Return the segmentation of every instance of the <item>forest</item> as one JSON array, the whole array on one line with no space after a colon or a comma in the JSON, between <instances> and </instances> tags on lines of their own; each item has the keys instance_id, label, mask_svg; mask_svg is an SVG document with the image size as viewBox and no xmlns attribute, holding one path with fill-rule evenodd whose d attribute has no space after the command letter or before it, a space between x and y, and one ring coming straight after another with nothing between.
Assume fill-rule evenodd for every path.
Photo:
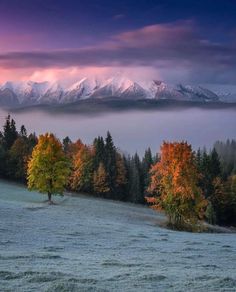
<instances>
[{"instance_id":1,"label":"forest","mask_svg":"<svg viewBox=\"0 0 236 292\"><path fill-rule=\"evenodd\" d=\"M123 154L114 144L111 134L108 131L106 137L96 137L91 145L84 144L80 139L73 141L67 136L61 142L54 134L48 133L37 137L35 133L28 134L23 124L18 132L14 119L8 115L0 135L0 178L7 179L27 184L29 188L47 194L50 203L53 195L62 194L64 190L82 193L104 198L142 204L149 204L153 209L164 210L169 220L169 225L176 229L192 230L192 226L196 226L203 220L213 224L228 226L236 226L236 140L217 141L211 150L201 149L193 151L191 145L184 141L178 142L163 142L159 153L153 154L149 147L141 158L136 152L133 156Z\"/></svg>"}]
</instances>

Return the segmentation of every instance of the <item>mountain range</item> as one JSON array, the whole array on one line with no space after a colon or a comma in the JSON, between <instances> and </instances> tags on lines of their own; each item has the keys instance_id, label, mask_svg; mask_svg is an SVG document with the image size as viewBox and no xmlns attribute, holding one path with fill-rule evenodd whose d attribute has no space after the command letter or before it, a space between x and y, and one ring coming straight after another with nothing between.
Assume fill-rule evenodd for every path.
<instances>
[{"instance_id":1,"label":"mountain range","mask_svg":"<svg viewBox=\"0 0 236 292\"><path fill-rule=\"evenodd\" d=\"M218 94L206 88L199 86L193 86L180 84L172 86L158 80L153 80L149 82L139 83L126 78L117 77L113 77L102 81L97 79L84 78L68 87L63 86L58 82L35 82L31 81L21 82L7 82L4 84L0 85L0 105L9 107L33 105L56 104L68 104L89 99L103 99L114 98L123 100L140 100L144 99L165 100L208 102L213 102L226 101L223 94ZM236 101L234 98L229 101ZM228 94L224 95L228 97Z\"/></svg>"}]
</instances>

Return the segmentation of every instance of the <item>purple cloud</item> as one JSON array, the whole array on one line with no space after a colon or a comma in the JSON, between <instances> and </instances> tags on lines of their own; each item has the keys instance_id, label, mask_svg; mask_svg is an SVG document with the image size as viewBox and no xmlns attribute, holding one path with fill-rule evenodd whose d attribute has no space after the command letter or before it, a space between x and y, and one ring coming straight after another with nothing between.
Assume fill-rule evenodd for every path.
<instances>
[{"instance_id":1,"label":"purple cloud","mask_svg":"<svg viewBox=\"0 0 236 292\"><path fill-rule=\"evenodd\" d=\"M181 70L187 70L193 79L201 80L204 78L206 82L230 82L236 83L236 71L235 67L236 63L236 47L235 43L225 43L221 44L202 38L196 25L191 21L153 25L115 35L107 41L93 46L73 50L69 49L65 50L18 52L11 52L0 54L0 67L7 68L42 68L55 67L62 68L70 66L120 66L124 67L137 66L149 66L165 70L173 68Z\"/></svg>"}]
</instances>

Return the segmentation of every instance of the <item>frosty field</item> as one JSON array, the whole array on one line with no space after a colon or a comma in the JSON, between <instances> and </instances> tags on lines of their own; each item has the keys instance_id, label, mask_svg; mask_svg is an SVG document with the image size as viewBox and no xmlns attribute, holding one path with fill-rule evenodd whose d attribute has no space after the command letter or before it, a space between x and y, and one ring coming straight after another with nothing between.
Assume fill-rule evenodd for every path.
<instances>
[{"instance_id":1,"label":"frosty field","mask_svg":"<svg viewBox=\"0 0 236 292\"><path fill-rule=\"evenodd\" d=\"M23 187L18 185L0 181L0 291L119 291L236 291L236 234L196 234L171 231L158 227L159 222L163 220L163 216L146 207L88 197L82 195L77 197L66 196L56 198L57 205L50 206L42 202L46 197L33 192L29 192Z\"/></svg>"}]
</instances>

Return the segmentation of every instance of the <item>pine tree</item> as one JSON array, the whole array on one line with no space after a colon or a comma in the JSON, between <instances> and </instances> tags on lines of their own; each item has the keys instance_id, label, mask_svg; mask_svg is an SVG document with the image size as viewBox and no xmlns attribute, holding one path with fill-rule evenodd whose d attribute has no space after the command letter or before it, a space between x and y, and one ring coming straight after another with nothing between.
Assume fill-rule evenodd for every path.
<instances>
[{"instance_id":1,"label":"pine tree","mask_svg":"<svg viewBox=\"0 0 236 292\"><path fill-rule=\"evenodd\" d=\"M113 142L110 132L107 132L107 136L105 140L105 167L108 178L108 184L110 191L110 196L115 193L116 189L115 187L116 185L116 177L117 173L116 168L116 149Z\"/></svg>"},{"instance_id":2,"label":"pine tree","mask_svg":"<svg viewBox=\"0 0 236 292\"><path fill-rule=\"evenodd\" d=\"M27 137L27 133L26 129L24 125L22 125L20 131L20 135L23 137Z\"/></svg>"},{"instance_id":3,"label":"pine tree","mask_svg":"<svg viewBox=\"0 0 236 292\"><path fill-rule=\"evenodd\" d=\"M51 202L51 196L55 194L62 194L67 183L68 178L70 170L68 160L65 155L63 151L62 145L58 139L52 134L47 133L44 135L40 135L39 138L38 143L33 150L31 158L28 163L28 185L29 189L33 190L37 190L42 193L47 193L49 202Z\"/></svg>"},{"instance_id":4,"label":"pine tree","mask_svg":"<svg viewBox=\"0 0 236 292\"><path fill-rule=\"evenodd\" d=\"M0 146L0 176L5 177L6 175L6 151L4 146L1 141Z\"/></svg>"},{"instance_id":5,"label":"pine tree","mask_svg":"<svg viewBox=\"0 0 236 292\"><path fill-rule=\"evenodd\" d=\"M212 152L210 154L210 172L211 178L212 180L217 177L221 177L222 175L221 165L220 161L219 156L215 148L213 148Z\"/></svg>"},{"instance_id":6,"label":"pine tree","mask_svg":"<svg viewBox=\"0 0 236 292\"><path fill-rule=\"evenodd\" d=\"M3 137L5 147L8 151L10 149L16 139L17 139L18 135L16 128L15 121L10 117L12 116L8 115L5 122L4 126Z\"/></svg>"},{"instance_id":7,"label":"pine tree","mask_svg":"<svg viewBox=\"0 0 236 292\"><path fill-rule=\"evenodd\" d=\"M70 146L72 142L70 138L67 136L63 139L62 143L63 145L63 149L65 153L68 153L69 149Z\"/></svg>"},{"instance_id":8,"label":"pine tree","mask_svg":"<svg viewBox=\"0 0 236 292\"><path fill-rule=\"evenodd\" d=\"M130 193L131 201L135 203L143 203L144 199L143 193L142 192L142 188L140 180L140 173L139 166L135 160L134 158L131 162L130 185Z\"/></svg>"},{"instance_id":9,"label":"pine tree","mask_svg":"<svg viewBox=\"0 0 236 292\"><path fill-rule=\"evenodd\" d=\"M29 134L28 138L28 142L30 150L31 153L33 149L37 144L38 142L38 139L35 133L30 133L32 134Z\"/></svg>"},{"instance_id":10,"label":"pine tree","mask_svg":"<svg viewBox=\"0 0 236 292\"><path fill-rule=\"evenodd\" d=\"M94 160L94 168L97 169L98 169L100 163L103 163L105 166L105 144L103 139L104 138L99 136L94 140L93 145L95 153Z\"/></svg>"},{"instance_id":11,"label":"pine tree","mask_svg":"<svg viewBox=\"0 0 236 292\"><path fill-rule=\"evenodd\" d=\"M143 185L142 184L141 180L142 176L140 172L142 170L140 160L138 155L137 154L131 158L130 156L126 157L124 161L126 170L126 175L127 179L126 190L127 195L126 196L126 200L131 202L138 203L144 203Z\"/></svg>"},{"instance_id":12,"label":"pine tree","mask_svg":"<svg viewBox=\"0 0 236 292\"><path fill-rule=\"evenodd\" d=\"M120 153L116 153L116 187L115 185L116 191L115 196L112 196L115 198L120 200L124 200L125 192L125 188L127 181L127 176L125 164L124 159L121 155Z\"/></svg>"},{"instance_id":13,"label":"pine tree","mask_svg":"<svg viewBox=\"0 0 236 292\"><path fill-rule=\"evenodd\" d=\"M10 178L13 178L24 182L26 180L27 170L27 162L31 154L32 150L28 142L28 139L24 136L19 136L15 141L8 153L7 169L7 173Z\"/></svg>"},{"instance_id":14,"label":"pine tree","mask_svg":"<svg viewBox=\"0 0 236 292\"><path fill-rule=\"evenodd\" d=\"M152 155L151 150L149 147L145 152L144 157L142 162L142 166L144 177L144 190L146 191L150 183L150 170L153 163L153 159Z\"/></svg>"}]
</instances>

